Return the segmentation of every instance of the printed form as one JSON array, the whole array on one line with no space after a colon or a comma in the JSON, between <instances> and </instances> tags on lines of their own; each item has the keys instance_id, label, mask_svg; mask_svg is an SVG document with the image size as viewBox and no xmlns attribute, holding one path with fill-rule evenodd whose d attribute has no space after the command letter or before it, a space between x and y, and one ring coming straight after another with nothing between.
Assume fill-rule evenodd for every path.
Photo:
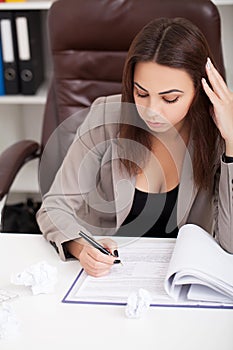
<instances>
[{"instance_id":1,"label":"printed form","mask_svg":"<svg viewBox=\"0 0 233 350\"><path fill-rule=\"evenodd\" d=\"M173 300L166 293L164 287L164 282L168 267L175 244L175 239L143 238L131 239L131 241L118 237L114 237L118 242L119 257L123 265L119 264L113 265L109 274L103 277L97 278L89 276L82 270L76 279L68 292L62 302L81 303L126 304L129 294L142 288L148 291L151 295L152 303L165 303L173 304Z\"/></svg>"}]
</instances>

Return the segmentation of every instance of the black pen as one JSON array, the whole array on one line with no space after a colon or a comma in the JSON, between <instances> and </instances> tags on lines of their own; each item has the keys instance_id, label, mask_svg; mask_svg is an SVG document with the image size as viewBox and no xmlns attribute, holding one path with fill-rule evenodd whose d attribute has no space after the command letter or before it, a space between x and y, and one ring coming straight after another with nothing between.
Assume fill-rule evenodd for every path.
<instances>
[{"instance_id":1,"label":"black pen","mask_svg":"<svg viewBox=\"0 0 233 350\"><path fill-rule=\"evenodd\" d=\"M89 243L95 248L97 249L104 254L109 255L115 257L117 256L114 255L105 248L99 243L91 237L83 232L81 231L79 231L79 235ZM122 264L120 260L117 260L117 262Z\"/></svg>"}]
</instances>

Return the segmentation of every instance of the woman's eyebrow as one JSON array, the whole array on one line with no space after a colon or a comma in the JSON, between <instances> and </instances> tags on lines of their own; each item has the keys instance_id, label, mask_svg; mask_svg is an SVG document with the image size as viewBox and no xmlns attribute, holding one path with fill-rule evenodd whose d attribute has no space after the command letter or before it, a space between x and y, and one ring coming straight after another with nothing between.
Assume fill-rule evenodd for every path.
<instances>
[{"instance_id":1,"label":"woman's eyebrow","mask_svg":"<svg viewBox=\"0 0 233 350\"><path fill-rule=\"evenodd\" d=\"M171 89L166 91L160 92L157 94L162 95L176 92L180 93L184 93L184 91L177 89ZM142 90L148 93L148 91L139 84L137 82L133 82L135 83L133 84Z\"/></svg>"},{"instance_id":2,"label":"woman's eyebrow","mask_svg":"<svg viewBox=\"0 0 233 350\"><path fill-rule=\"evenodd\" d=\"M171 89L166 91L160 92L157 94L162 95L176 92L183 93L184 93L184 91L177 89Z\"/></svg>"},{"instance_id":3,"label":"woman's eyebrow","mask_svg":"<svg viewBox=\"0 0 233 350\"><path fill-rule=\"evenodd\" d=\"M142 90L148 93L148 91L137 83L138 82L134 82L134 86L135 85Z\"/></svg>"}]
</instances>

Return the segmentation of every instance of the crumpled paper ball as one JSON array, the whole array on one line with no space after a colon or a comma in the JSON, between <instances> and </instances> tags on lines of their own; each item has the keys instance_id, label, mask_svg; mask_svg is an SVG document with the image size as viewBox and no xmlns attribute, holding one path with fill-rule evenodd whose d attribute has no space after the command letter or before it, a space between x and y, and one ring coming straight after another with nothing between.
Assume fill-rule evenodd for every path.
<instances>
[{"instance_id":1,"label":"crumpled paper ball","mask_svg":"<svg viewBox=\"0 0 233 350\"><path fill-rule=\"evenodd\" d=\"M15 336L19 334L19 322L13 309L12 306L5 302L3 302L0 306L0 339L10 338Z\"/></svg>"},{"instance_id":2,"label":"crumpled paper ball","mask_svg":"<svg viewBox=\"0 0 233 350\"><path fill-rule=\"evenodd\" d=\"M42 293L46 294L50 293L54 291L54 287L57 281L57 269L49 264L45 261L38 262L40 263L32 265L23 271L12 276L11 281L13 284L20 285L30 286L32 291L33 295L42 294Z\"/></svg>"},{"instance_id":3,"label":"crumpled paper ball","mask_svg":"<svg viewBox=\"0 0 233 350\"><path fill-rule=\"evenodd\" d=\"M125 313L128 318L140 318L146 311L150 306L151 301L151 297L150 293L146 290L142 288L141 287L138 291L134 292L131 293L128 298L127 303L125 310Z\"/></svg>"}]
</instances>

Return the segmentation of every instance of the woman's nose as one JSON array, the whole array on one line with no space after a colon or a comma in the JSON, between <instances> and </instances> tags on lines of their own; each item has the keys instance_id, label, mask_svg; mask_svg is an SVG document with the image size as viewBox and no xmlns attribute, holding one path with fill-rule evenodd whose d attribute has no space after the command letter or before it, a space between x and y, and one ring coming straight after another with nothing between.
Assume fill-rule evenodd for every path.
<instances>
[{"instance_id":1,"label":"woman's nose","mask_svg":"<svg viewBox=\"0 0 233 350\"><path fill-rule=\"evenodd\" d=\"M162 107L160 101L150 101L147 107L147 114L150 118L151 117L155 115L157 115L161 116L162 114Z\"/></svg>"}]
</instances>

